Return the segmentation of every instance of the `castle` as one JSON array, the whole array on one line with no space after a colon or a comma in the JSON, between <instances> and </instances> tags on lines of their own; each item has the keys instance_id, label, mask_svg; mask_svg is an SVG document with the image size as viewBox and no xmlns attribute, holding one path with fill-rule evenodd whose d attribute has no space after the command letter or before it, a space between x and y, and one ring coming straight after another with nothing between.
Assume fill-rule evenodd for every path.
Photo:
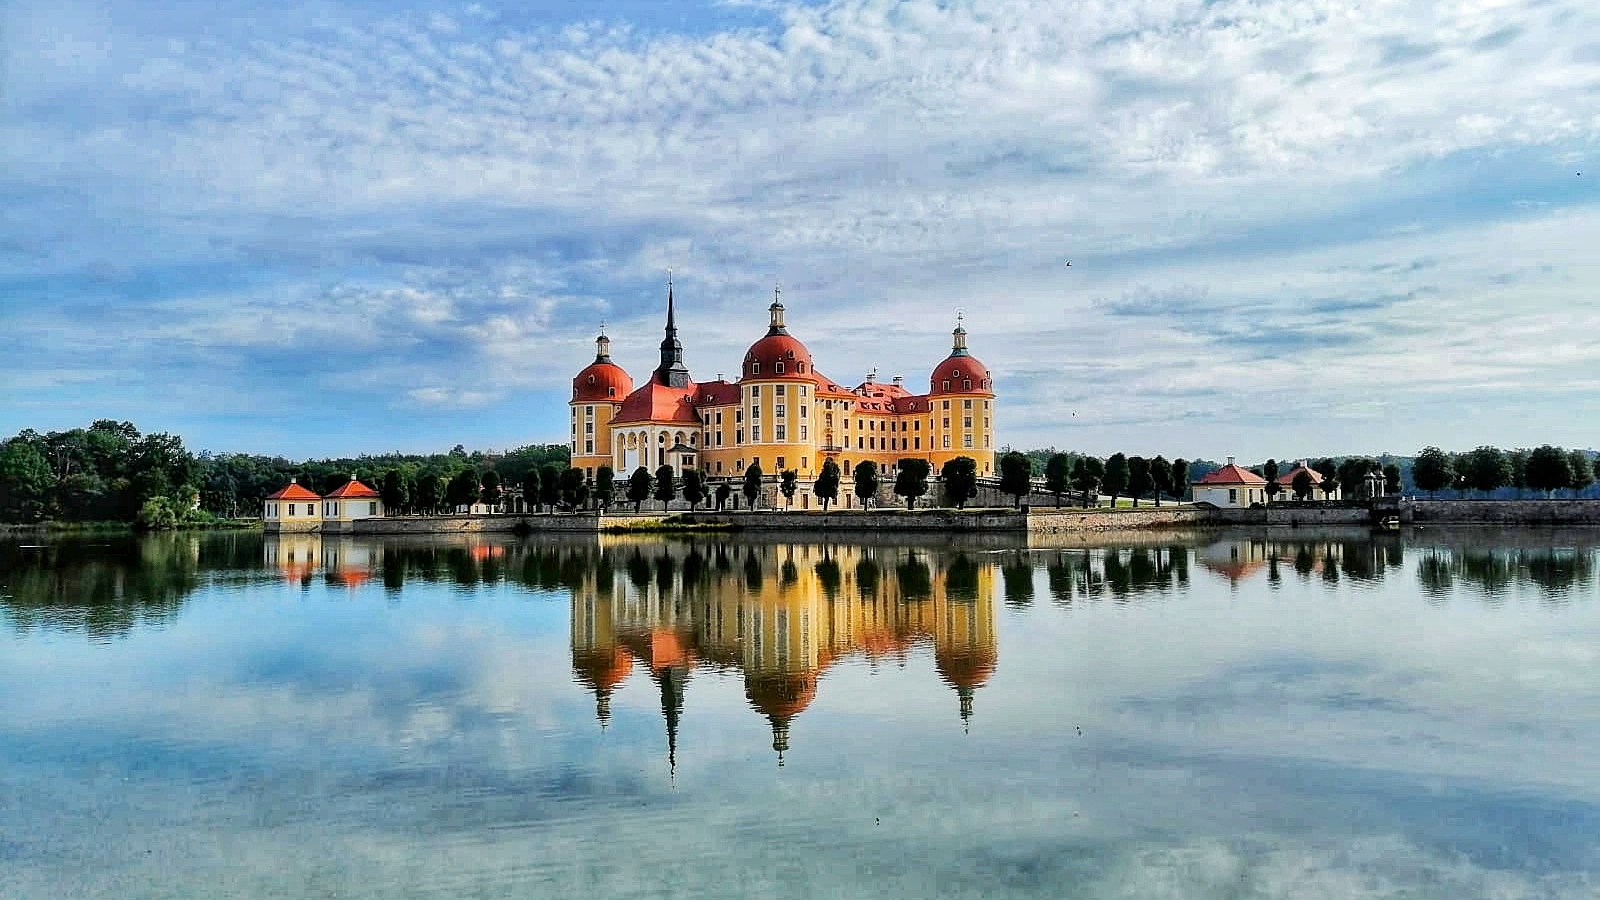
<instances>
[{"instance_id":1,"label":"castle","mask_svg":"<svg viewBox=\"0 0 1600 900\"><path fill-rule=\"evenodd\" d=\"M967 350L967 331L957 322L949 355L932 369L927 393L913 394L898 377L886 385L872 376L850 389L819 372L807 347L786 329L783 303L774 296L767 333L749 346L736 381L694 382L685 363L675 321L675 304L669 275L665 335L659 346L659 364L639 388L611 357L609 337L599 335L595 360L574 377L571 407L571 465L592 479L597 468L609 465L621 480L639 466L653 471L666 464L679 471L697 468L711 480L740 478L755 463L769 476L793 469L800 481L795 506L812 507L811 486L827 458L836 461L846 479L860 462L873 461L881 473L892 477L901 458L925 458L936 474L945 463L961 455L974 459L980 477L994 474L992 435L995 396L990 370ZM839 493L849 506L848 489Z\"/></svg>"}]
</instances>

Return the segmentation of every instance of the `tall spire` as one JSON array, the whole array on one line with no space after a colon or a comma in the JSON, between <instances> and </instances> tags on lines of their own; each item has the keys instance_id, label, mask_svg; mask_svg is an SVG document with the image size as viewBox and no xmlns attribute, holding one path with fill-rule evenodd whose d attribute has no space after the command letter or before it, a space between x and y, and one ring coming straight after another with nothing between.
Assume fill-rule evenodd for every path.
<instances>
[{"instance_id":1,"label":"tall spire","mask_svg":"<svg viewBox=\"0 0 1600 900\"><path fill-rule=\"evenodd\" d=\"M773 302L769 308L771 317L770 319L768 335L776 335L787 334L784 319L785 308L781 301L781 286L775 285Z\"/></svg>"},{"instance_id":2,"label":"tall spire","mask_svg":"<svg viewBox=\"0 0 1600 900\"><path fill-rule=\"evenodd\" d=\"M964 327L964 311L957 311L957 324L952 333L953 339L952 356L969 356L966 337L967 333Z\"/></svg>"},{"instance_id":3,"label":"tall spire","mask_svg":"<svg viewBox=\"0 0 1600 900\"><path fill-rule=\"evenodd\" d=\"M658 383L671 387L680 388L687 387L689 382L689 372L683 361L682 346L678 339L675 321L675 306L670 268L668 274L668 301L667 320L664 338L660 345L660 362L654 376Z\"/></svg>"},{"instance_id":4,"label":"tall spire","mask_svg":"<svg viewBox=\"0 0 1600 900\"><path fill-rule=\"evenodd\" d=\"M609 339L605 333L605 323L603 320L600 327L600 332L596 340L596 357L595 362L600 363L611 362L609 349L610 345Z\"/></svg>"}]
</instances>

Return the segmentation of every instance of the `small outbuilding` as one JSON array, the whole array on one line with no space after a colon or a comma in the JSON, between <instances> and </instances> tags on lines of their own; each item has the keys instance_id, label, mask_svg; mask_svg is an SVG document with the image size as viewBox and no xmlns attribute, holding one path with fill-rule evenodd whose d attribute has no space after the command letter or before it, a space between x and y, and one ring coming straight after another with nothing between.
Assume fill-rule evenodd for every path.
<instances>
[{"instance_id":1,"label":"small outbuilding","mask_svg":"<svg viewBox=\"0 0 1600 900\"><path fill-rule=\"evenodd\" d=\"M329 523L347 523L355 520L385 515L379 492L361 482L352 474L348 482L328 494L323 500L322 518Z\"/></svg>"},{"instance_id":2,"label":"small outbuilding","mask_svg":"<svg viewBox=\"0 0 1600 900\"><path fill-rule=\"evenodd\" d=\"M1268 499L1266 490L1267 482L1263 477L1236 465L1235 458L1230 456L1226 465L1197 479L1191 485L1194 503L1206 503L1219 508L1246 508L1256 504L1265 504Z\"/></svg>"},{"instance_id":3,"label":"small outbuilding","mask_svg":"<svg viewBox=\"0 0 1600 900\"><path fill-rule=\"evenodd\" d=\"M290 483L265 499L262 518L265 525L269 530L314 530L320 527L322 516L319 508L324 498L299 484L292 477Z\"/></svg>"}]
</instances>

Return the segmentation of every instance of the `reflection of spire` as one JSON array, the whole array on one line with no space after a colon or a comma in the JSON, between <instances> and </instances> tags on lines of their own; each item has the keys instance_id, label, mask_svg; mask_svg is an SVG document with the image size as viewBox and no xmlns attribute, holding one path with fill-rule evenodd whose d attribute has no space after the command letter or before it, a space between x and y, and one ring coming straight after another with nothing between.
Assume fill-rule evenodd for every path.
<instances>
[{"instance_id":1,"label":"reflection of spire","mask_svg":"<svg viewBox=\"0 0 1600 900\"><path fill-rule=\"evenodd\" d=\"M963 733L970 733L970 720L973 713L973 703L974 691L972 687L964 686L958 689L960 716L963 722Z\"/></svg>"},{"instance_id":2,"label":"reflection of spire","mask_svg":"<svg viewBox=\"0 0 1600 900\"><path fill-rule=\"evenodd\" d=\"M596 716L603 731L607 727L610 716L610 689L605 689L597 694L596 707Z\"/></svg>"},{"instance_id":3,"label":"reflection of spire","mask_svg":"<svg viewBox=\"0 0 1600 900\"><path fill-rule=\"evenodd\" d=\"M684 688L688 675L687 670L679 667L669 666L656 671L661 690L661 704L663 714L667 727L669 769L669 776L675 779L676 761L676 746L679 721L684 702Z\"/></svg>"},{"instance_id":4,"label":"reflection of spire","mask_svg":"<svg viewBox=\"0 0 1600 900\"><path fill-rule=\"evenodd\" d=\"M775 716L770 718L773 735L773 748L777 753L777 760L779 768L784 765L784 753L788 748L789 718Z\"/></svg>"}]
</instances>

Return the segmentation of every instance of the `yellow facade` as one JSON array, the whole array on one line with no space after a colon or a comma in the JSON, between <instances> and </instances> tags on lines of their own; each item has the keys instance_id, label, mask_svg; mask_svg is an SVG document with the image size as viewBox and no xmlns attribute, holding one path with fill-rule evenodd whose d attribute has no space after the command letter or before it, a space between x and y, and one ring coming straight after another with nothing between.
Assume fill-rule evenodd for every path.
<instances>
[{"instance_id":1,"label":"yellow facade","mask_svg":"<svg viewBox=\"0 0 1600 900\"><path fill-rule=\"evenodd\" d=\"M898 378L886 384L871 376L852 389L831 381L814 367L809 350L787 331L781 302L771 304L768 333L749 348L737 379L695 383L689 378L676 335L670 285L667 336L661 345L661 362L645 384L625 398L615 396L621 370L611 363L605 336L595 362L575 379L571 418L573 465L588 471L608 464L621 478L640 464L652 471L662 463L697 467L710 479L739 479L756 463L769 478L789 469L799 477L795 507L812 507L811 486L827 459L835 460L846 480L860 462L873 461L887 481L893 478L901 458L927 459L935 476L945 463L962 456L973 458L979 476L995 475L994 448L995 393L989 369L968 351L964 327L954 329L950 354L933 369L926 394L912 394ZM841 488L841 505L847 505L848 482ZM613 395L602 399L597 395L607 385Z\"/></svg>"}]
</instances>

